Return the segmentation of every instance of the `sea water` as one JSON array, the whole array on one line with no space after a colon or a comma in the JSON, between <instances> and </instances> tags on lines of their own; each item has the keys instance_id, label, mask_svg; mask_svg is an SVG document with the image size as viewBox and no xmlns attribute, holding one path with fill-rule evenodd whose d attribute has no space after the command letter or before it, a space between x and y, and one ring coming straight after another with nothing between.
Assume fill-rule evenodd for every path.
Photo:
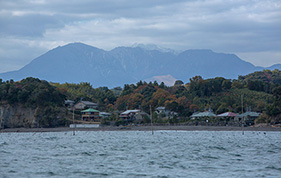
<instances>
[{"instance_id":1,"label":"sea water","mask_svg":"<svg viewBox=\"0 0 281 178\"><path fill-rule=\"evenodd\" d=\"M156 131L153 136L151 132L145 131L78 131L74 137L72 132L18 133L0 133L0 177L102 177L209 177L281 177L281 132L247 132L243 135L238 131Z\"/></svg>"}]
</instances>

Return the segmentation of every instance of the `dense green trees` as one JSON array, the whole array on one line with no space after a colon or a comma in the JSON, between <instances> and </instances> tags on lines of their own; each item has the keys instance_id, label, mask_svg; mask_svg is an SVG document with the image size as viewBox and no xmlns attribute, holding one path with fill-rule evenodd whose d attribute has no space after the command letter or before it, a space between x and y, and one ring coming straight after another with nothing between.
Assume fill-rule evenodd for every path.
<instances>
[{"instance_id":1,"label":"dense green trees","mask_svg":"<svg viewBox=\"0 0 281 178\"><path fill-rule=\"evenodd\" d=\"M120 86L110 90L106 87L94 88L88 83L71 84L69 83L62 84L54 83L51 84L45 81L33 78L27 78L19 82L9 81L3 82L0 78L0 101L12 104L17 103L21 103L33 108L40 107L38 110L44 113L49 111L58 112L54 109L63 106L65 98L77 101L82 99L99 103L99 110L110 112L116 110L123 111L127 109L134 109L138 108L150 114L150 104L153 110L160 106L164 106L170 110L178 113L180 117L190 116L194 111L203 111L211 107L216 114L228 111L242 113L241 100L241 95L243 95L244 101L244 113L248 107L257 112L265 112L264 117L270 118L272 122L276 123L280 122L281 104L281 71L277 70L272 71L268 70L260 71L245 76L241 76L236 80L232 80L219 77L204 80L201 76L196 76L190 79L188 83L184 85L179 81L173 86L169 87L165 86L163 82L159 85L156 81L148 83L141 81L135 84L125 84L123 90ZM48 116L41 122L47 125L52 126L59 121L53 120ZM53 108L47 108L52 106Z\"/></svg>"},{"instance_id":2,"label":"dense green trees","mask_svg":"<svg viewBox=\"0 0 281 178\"><path fill-rule=\"evenodd\" d=\"M67 83L63 84L53 83L52 85L58 88L65 94L67 98L76 101L78 101L82 99L98 103L101 110L106 110L109 106L114 104L118 95L116 95L114 91L110 90L106 87L93 88L90 83L84 82L82 82L78 84L73 84Z\"/></svg>"},{"instance_id":3,"label":"dense green trees","mask_svg":"<svg viewBox=\"0 0 281 178\"><path fill-rule=\"evenodd\" d=\"M4 101L10 103L8 104L21 103L29 107L36 108L37 106L41 106L43 107L48 105L57 106L63 106L66 96L56 88L48 83L49 82L45 81L34 78L29 77L18 82L11 81L1 82L0 85L0 101Z\"/></svg>"},{"instance_id":4,"label":"dense green trees","mask_svg":"<svg viewBox=\"0 0 281 178\"><path fill-rule=\"evenodd\" d=\"M42 127L53 127L62 125L64 126L66 121L65 118L66 111L64 107L64 102L66 97L64 93L57 88L51 85L46 81L41 80L34 78L29 77L18 82L15 82L12 80L4 82L0 81L0 105L8 105L17 107L18 105L22 105L35 111L35 116L37 119L37 126ZM34 125L31 122L30 125Z\"/></svg>"}]
</instances>

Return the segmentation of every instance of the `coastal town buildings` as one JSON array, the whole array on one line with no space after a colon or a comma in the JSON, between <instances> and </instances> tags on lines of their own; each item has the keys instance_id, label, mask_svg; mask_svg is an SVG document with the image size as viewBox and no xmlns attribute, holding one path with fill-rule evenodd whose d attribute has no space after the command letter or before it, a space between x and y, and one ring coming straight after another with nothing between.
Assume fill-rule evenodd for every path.
<instances>
[{"instance_id":1,"label":"coastal town buildings","mask_svg":"<svg viewBox=\"0 0 281 178\"><path fill-rule=\"evenodd\" d=\"M90 108L82 111L81 110L82 116L82 120L86 121L90 121L94 122L101 123L101 118L99 114L101 113L97 110Z\"/></svg>"},{"instance_id":2,"label":"coastal town buildings","mask_svg":"<svg viewBox=\"0 0 281 178\"><path fill-rule=\"evenodd\" d=\"M81 101L77 103L74 105L75 110L82 110L86 108L88 108L97 109L98 107L98 105L99 104L88 101Z\"/></svg>"}]
</instances>

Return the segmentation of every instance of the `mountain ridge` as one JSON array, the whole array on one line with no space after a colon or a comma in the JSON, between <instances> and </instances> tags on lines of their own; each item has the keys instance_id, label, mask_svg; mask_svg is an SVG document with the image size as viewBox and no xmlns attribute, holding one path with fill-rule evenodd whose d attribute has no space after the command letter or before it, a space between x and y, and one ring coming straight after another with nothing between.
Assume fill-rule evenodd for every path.
<instances>
[{"instance_id":1,"label":"mountain ridge","mask_svg":"<svg viewBox=\"0 0 281 178\"><path fill-rule=\"evenodd\" d=\"M53 82L66 83L64 82L72 83L89 82L96 87L102 86L115 87L130 83L135 83L141 80L160 78L164 81L166 75L170 84L173 78L178 79L188 82L188 79L196 75L200 75L204 78L222 77L234 79L241 75L245 75L258 70L267 69L273 70L275 68L281 70L281 64L276 64L268 68L257 67L250 63L242 60L237 56L233 54L217 53L207 49L197 49L187 50L177 54L168 51L150 50L138 46L134 47L117 47L109 51L101 49L81 43L71 43L66 45L57 47L41 55L19 70L9 72L1 73L0 76L3 80L20 80L27 77L34 77Z\"/></svg>"}]
</instances>

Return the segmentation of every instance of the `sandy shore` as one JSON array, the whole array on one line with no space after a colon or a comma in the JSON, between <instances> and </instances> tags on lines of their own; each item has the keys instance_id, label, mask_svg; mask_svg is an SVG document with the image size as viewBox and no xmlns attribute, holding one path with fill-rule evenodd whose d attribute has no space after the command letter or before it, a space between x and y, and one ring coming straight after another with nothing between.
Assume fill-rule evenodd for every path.
<instances>
[{"instance_id":1,"label":"sandy shore","mask_svg":"<svg viewBox=\"0 0 281 178\"><path fill-rule=\"evenodd\" d=\"M192 131L242 131L242 127L221 126L153 126L154 131L161 130L173 130ZM151 131L151 127L149 126L130 126L116 127L104 126L106 127L92 128L80 128L75 130L78 131L131 131ZM0 130L0 133L15 132L68 132L73 131L73 129L68 127L58 127L56 128L9 128ZM246 131L281 131L281 127L277 127L267 126L265 127L244 127L243 130Z\"/></svg>"}]
</instances>

